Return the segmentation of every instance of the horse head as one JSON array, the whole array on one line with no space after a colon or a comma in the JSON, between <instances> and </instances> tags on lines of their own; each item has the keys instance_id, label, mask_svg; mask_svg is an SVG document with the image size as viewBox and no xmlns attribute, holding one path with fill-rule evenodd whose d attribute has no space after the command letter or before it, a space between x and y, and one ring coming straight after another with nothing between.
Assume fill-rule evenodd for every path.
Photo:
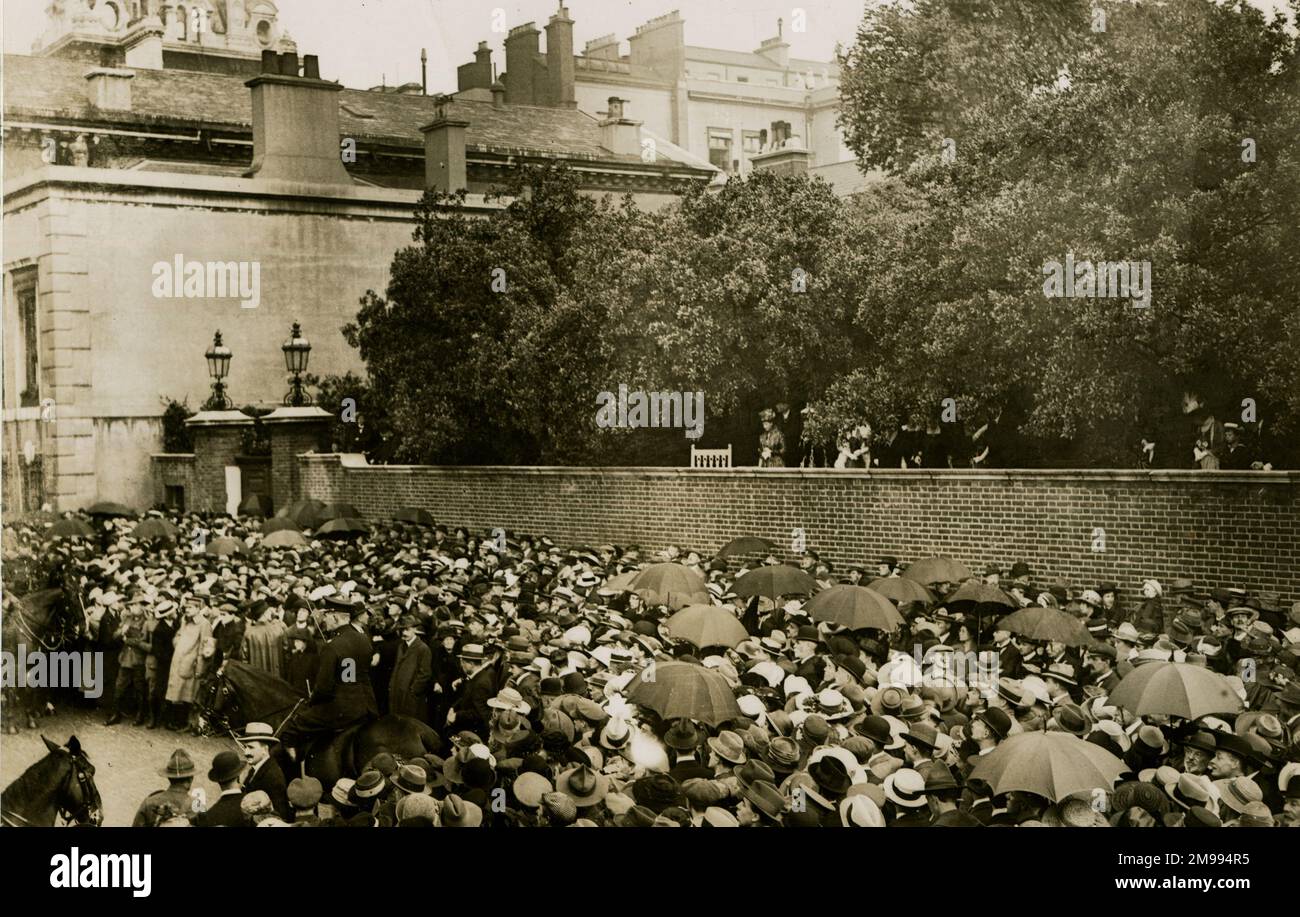
<instances>
[{"instance_id":1,"label":"horse head","mask_svg":"<svg viewBox=\"0 0 1300 917\"><path fill-rule=\"evenodd\" d=\"M51 755L59 761L59 766L51 782L58 787L55 802L58 814L70 823L81 827L102 825L103 809L101 796L94 780L95 769L76 737L72 736L64 746L57 746L42 734L42 739Z\"/></svg>"}]
</instances>

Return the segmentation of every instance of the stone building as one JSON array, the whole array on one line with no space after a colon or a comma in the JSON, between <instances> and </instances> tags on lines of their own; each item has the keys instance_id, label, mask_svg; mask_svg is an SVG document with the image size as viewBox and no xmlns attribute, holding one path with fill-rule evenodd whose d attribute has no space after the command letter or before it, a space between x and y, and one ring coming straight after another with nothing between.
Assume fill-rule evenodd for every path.
<instances>
[{"instance_id":1,"label":"stone building","mask_svg":"<svg viewBox=\"0 0 1300 917\"><path fill-rule=\"evenodd\" d=\"M4 56L3 449L4 507L12 513L49 504L70 509L108 498L142 508L156 502L149 458L160 451L164 398L202 405L210 387L204 354L218 329L233 354L227 383L234 404L277 403L288 389L280 345L297 321L313 344L310 371L340 375L363 367L339 333L368 289L384 291L393 253L410 242L414 207L426 187L467 192L467 205L484 213L497 205L483 194L528 164L563 163L579 173L586 194L629 193L644 207L660 207L689 187L723 179L709 162L648 131L616 97L607 116L515 98L498 81L448 97L350 90L322 78L315 56L299 57L269 0L210 2L204 30L188 28L195 4L55 1L49 4L51 27L35 55ZM576 93L563 66L555 92Z\"/></svg>"}]
</instances>

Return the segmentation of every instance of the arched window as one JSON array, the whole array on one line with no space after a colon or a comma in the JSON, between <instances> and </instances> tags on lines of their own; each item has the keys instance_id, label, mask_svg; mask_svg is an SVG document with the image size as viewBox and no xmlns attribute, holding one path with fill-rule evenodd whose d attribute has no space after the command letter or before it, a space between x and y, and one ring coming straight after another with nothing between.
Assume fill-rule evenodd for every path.
<instances>
[{"instance_id":1,"label":"arched window","mask_svg":"<svg viewBox=\"0 0 1300 917\"><path fill-rule=\"evenodd\" d=\"M179 37L181 41L188 40L189 34L189 11L183 6L177 6L176 11L179 22L178 27Z\"/></svg>"}]
</instances>

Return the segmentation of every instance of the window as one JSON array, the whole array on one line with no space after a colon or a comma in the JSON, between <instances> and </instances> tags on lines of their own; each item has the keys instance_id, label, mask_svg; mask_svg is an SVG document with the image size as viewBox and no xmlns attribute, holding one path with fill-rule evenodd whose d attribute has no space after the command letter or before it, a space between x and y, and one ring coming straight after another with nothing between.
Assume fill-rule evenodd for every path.
<instances>
[{"instance_id":1,"label":"window","mask_svg":"<svg viewBox=\"0 0 1300 917\"><path fill-rule=\"evenodd\" d=\"M756 154L761 152L762 142L762 136L760 131L743 131L742 135L743 151L748 155Z\"/></svg>"},{"instance_id":2,"label":"window","mask_svg":"<svg viewBox=\"0 0 1300 917\"><path fill-rule=\"evenodd\" d=\"M709 128L708 133L710 163L719 169L728 172L732 170L732 150L733 138L731 129Z\"/></svg>"},{"instance_id":3,"label":"window","mask_svg":"<svg viewBox=\"0 0 1300 917\"><path fill-rule=\"evenodd\" d=\"M168 510L172 510L183 513L185 510L185 487L182 485L165 485L165 505Z\"/></svg>"},{"instance_id":4,"label":"window","mask_svg":"<svg viewBox=\"0 0 1300 917\"><path fill-rule=\"evenodd\" d=\"M14 283L18 306L22 377L16 380L21 392L20 403L23 407L37 406L40 399L40 374L39 347L40 341L37 314L37 293L34 273L29 272L24 278L15 277Z\"/></svg>"},{"instance_id":5,"label":"window","mask_svg":"<svg viewBox=\"0 0 1300 917\"><path fill-rule=\"evenodd\" d=\"M271 28L268 20L260 20L256 28L256 32L259 42L263 45L269 45L271 41Z\"/></svg>"}]
</instances>

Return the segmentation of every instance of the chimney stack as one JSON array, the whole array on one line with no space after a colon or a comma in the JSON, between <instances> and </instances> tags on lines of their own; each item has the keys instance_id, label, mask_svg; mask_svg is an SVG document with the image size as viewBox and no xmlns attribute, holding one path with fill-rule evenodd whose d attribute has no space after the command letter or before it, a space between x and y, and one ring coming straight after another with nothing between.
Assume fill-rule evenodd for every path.
<instances>
[{"instance_id":1,"label":"chimney stack","mask_svg":"<svg viewBox=\"0 0 1300 917\"><path fill-rule=\"evenodd\" d=\"M299 182L351 184L351 179L341 161L339 143L338 93L344 88L339 84L320 79L318 58L314 55L304 56L302 64L303 75L299 75L299 62L296 52L263 51L261 73L245 83L252 91L254 157L252 166L245 176Z\"/></svg>"},{"instance_id":2,"label":"chimney stack","mask_svg":"<svg viewBox=\"0 0 1300 917\"><path fill-rule=\"evenodd\" d=\"M544 92L544 87L535 87L535 74L537 59L539 55L539 33L532 21L510 30L505 41L506 57L505 84L507 88L507 99L511 105L531 105L536 103Z\"/></svg>"},{"instance_id":3,"label":"chimney stack","mask_svg":"<svg viewBox=\"0 0 1300 917\"><path fill-rule=\"evenodd\" d=\"M98 67L87 71L84 75L87 82L88 99L93 106L102 110L130 111L132 107L131 82L135 74L133 70Z\"/></svg>"},{"instance_id":4,"label":"chimney stack","mask_svg":"<svg viewBox=\"0 0 1300 917\"><path fill-rule=\"evenodd\" d=\"M130 68L163 69L163 25L156 16L152 15L137 22L122 42L125 52L125 65Z\"/></svg>"},{"instance_id":5,"label":"chimney stack","mask_svg":"<svg viewBox=\"0 0 1300 917\"><path fill-rule=\"evenodd\" d=\"M606 60L620 60L619 52L620 42L615 34L611 33L586 42L584 49L584 56L588 58Z\"/></svg>"},{"instance_id":6,"label":"chimney stack","mask_svg":"<svg viewBox=\"0 0 1300 917\"><path fill-rule=\"evenodd\" d=\"M574 48L573 33L574 21L569 17L567 8L562 5L546 26L547 40L547 103L555 107L576 109Z\"/></svg>"},{"instance_id":7,"label":"chimney stack","mask_svg":"<svg viewBox=\"0 0 1300 917\"><path fill-rule=\"evenodd\" d=\"M643 122L625 118L627 100L611 96L608 100L608 109L605 119L600 122L602 134L601 145L617 155L626 155L639 156L641 151L639 130Z\"/></svg>"},{"instance_id":8,"label":"chimney stack","mask_svg":"<svg viewBox=\"0 0 1300 917\"><path fill-rule=\"evenodd\" d=\"M631 63L636 66L642 66L655 71L663 78L675 81L685 75L685 62L684 20L681 19L679 11L675 10L667 14L655 18L636 28L635 34L629 39Z\"/></svg>"},{"instance_id":9,"label":"chimney stack","mask_svg":"<svg viewBox=\"0 0 1300 917\"><path fill-rule=\"evenodd\" d=\"M467 190L466 132L469 122L455 117L451 101L445 96L438 96L434 120L420 129L425 139L426 187L447 193Z\"/></svg>"},{"instance_id":10,"label":"chimney stack","mask_svg":"<svg viewBox=\"0 0 1300 917\"><path fill-rule=\"evenodd\" d=\"M489 88L493 82L492 63L491 59L492 53L486 41L481 41L478 45L473 62L459 66L457 71L458 81L458 91Z\"/></svg>"}]
</instances>

